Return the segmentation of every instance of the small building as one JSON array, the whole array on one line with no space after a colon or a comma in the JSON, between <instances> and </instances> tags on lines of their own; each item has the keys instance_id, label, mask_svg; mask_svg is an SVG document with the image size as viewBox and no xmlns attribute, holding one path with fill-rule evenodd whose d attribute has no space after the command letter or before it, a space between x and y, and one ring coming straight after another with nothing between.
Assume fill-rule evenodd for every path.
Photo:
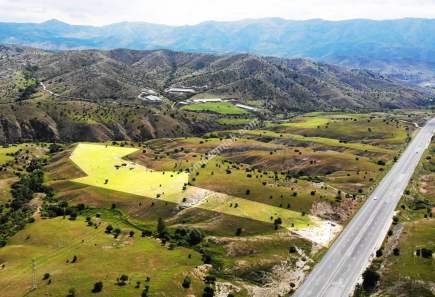
<instances>
[{"instance_id":1,"label":"small building","mask_svg":"<svg viewBox=\"0 0 435 297\"><path fill-rule=\"evenodd\" d=\"M189 93L194 94L197 92L194 89L190 88L170 88L165 91L168 93Z\"/></svg>"},{"instance_id":2,"label":"small building","mask_svg":"<svg viewBox=\"0 0 435 297\"><path fill-rule=\"evenodd\" d=\"M192 99L190 100L195 103L199 103L216 102L222 102L224 101L220 98L211 98L209 99Z\"/></svg>"},{"instance_id":3,"label":"small building","mask_svg":"<svg viewBox=\"0 0 435 297\"><path fill-rule=\"evenodd\" d=\"M159 97L154 95L148 95L150 96L146 96L145 98L150 101L159 102L163 100Z\"/></svg>"}]
</instances>

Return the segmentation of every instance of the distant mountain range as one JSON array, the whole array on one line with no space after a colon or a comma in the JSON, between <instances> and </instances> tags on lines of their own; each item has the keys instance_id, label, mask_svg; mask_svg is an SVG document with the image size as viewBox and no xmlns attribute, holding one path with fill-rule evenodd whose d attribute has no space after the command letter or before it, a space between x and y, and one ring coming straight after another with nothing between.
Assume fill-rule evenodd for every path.
<instances>
[{"instance_id":1,"label":"distant mountain range","mask_svg":"<svg viewBox=\"0 0 435 297\"><path fill-rule=\"evenodd\" d=\"M275 18L238 21L234 22L206 22L191 26L170 26L145 23L120 23L99 27L71 25L55 20L37 24L31 23L0 23L0 44L18 44L47 49L86 49L90 48L103 49L125 48L141 50L162 49L209 53L247 53L288 58L308 58L327 63L353 68L364 68L376 71L396 79L435 87L435 19L408 19L377 21L363 19L343 21L330 21L320 20L294 21Z\"/></svg>"}]
</instances>

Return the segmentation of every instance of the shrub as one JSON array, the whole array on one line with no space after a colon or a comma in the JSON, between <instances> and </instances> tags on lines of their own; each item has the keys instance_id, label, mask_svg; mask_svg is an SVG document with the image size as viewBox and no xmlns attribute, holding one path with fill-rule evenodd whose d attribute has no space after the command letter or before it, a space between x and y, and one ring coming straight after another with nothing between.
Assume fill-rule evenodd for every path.
<instances>
[{"instance_id":1,"label":"shrub","mask_svg":"<svg viewBox=\"0 0 435 297\"><path fill-rule=\"evenodd\" d=\"M433 252L432 250L424 248L422 248L421 251L421 256L424 258L432 258Z\"/></svg>"},{"instance_id":2,"label":"shrub","mask_svg":"<svg viewBox=\"0 0 435 297\"><path fill-rule=\"evenodd\" d=\"M191 284L191 279L187 276L186 276L183 281L182 283L182 287L186 289L190 288Z\"/></svg>"},{"instance_id":3,"label":"shrub","mask_svg":"<svg viewBox=\"0 0 435 297\"><path fill-rule=\"evenodd\" d=\"M188 240L191 245L195 245L199 244L202 240L203 239L203 235L202 235L201 231L197 230L198 229L194 229L189 232L189 238Z\"/></svg>"},{"instance_id":4,"label":"shrub","mask_svg":"<svg viewBox=\"0 0 435 297\"><path fill-rule=\"evenodd\" d=\"M202 297L213 297L214 295L214 289L210 287L205 287L203 293Z\"/></svg>"},{"instance_id":5,"label":"shrub","mask_svg":"<svg viewBox=\"0 0 435 297\"><path fill-rule=\"evenodd\" d=\"M112 232L113 228L113 226L109 224L106 228L105 233L109 233L108 234Z\"/></svg>"},{"instance_id":6,"label":"shrub","mask_svg":"<svg viewBox=\"0 0 435 297\"><path fill-rule=\"evenodd\" d=\"M68 297L75 297L76 295L75 290L74 288L70 288L67 295L65 296Z\"/></svg>"},{"instance_id":7,"label":"shrub","mask_svg":"<svg viewBox=\"0 0 435 297\"><path fill-rule=\"evenodd\" d=\"M103 287L103 283L100 281L99 281L95 283L93 288L92 291L93 293L97 293L102 291Z\"/></svg>"},{"instance_id":8,"label":"shrub","mask_svg":"<svg viewBox=\"0 0 435 297\"><path fill-rule=\"evenodd\" d=\"M128 280L129 279L127 275L123 274L118 278L118 280L117 284L120 286L122 286L126 285L126 284Z\"/></svg>"},{"instance_id":9,"label":"shrub","mask_svg":"<svg viewBox=\"0 0 435 297\"><path fill-rule=\"evenodd\" d=\"M363 274L363 282L362 287L363 285L364 290L369 291L369 292L374 290L377 284L380 279L380 275L371 267L370 267L366 269L366 270Z\"/></svg>"}]
</instances>

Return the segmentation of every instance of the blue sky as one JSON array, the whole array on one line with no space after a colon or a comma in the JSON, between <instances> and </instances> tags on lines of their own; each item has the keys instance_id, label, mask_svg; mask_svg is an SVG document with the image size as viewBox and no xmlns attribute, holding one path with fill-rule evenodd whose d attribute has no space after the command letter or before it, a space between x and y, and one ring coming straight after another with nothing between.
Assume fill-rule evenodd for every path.
<instances>
[{"instance_id":1,"label":"blue sky","mask_svg":"<svg viewBox=\"0 0 435 297\"><path fill-rule=\"evenodd\" d=\"M408 17L435 18L435 0L359 0L282 0L192 0L69 0L0 0L0 21L39 22L54 18L74 24L102 25L112 23L126 21L135 21L177 25L194 24L204 21L210 20L229 21L249 18L278 17L289 19L303 19L320 18L332 20L339 20L356 18L389 19Z\"/></svg>"}]
</instances>

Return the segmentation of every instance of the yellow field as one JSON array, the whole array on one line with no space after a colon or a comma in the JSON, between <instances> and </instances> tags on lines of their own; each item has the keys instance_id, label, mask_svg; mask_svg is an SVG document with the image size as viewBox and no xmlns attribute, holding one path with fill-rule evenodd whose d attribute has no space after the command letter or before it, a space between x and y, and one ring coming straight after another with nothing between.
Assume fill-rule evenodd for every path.
<instances>
[{"instance_id":1,"label":"yellow field","mask_svg":"<svg viewBox=\"0 0 435 297\"><path fill-rule=\"evenodd\" d=\"M188 173L167 172L159 172L151 170L143 166L121 159L124 157L137 151L137 148L129 148L80 143L73 152L70 158L77 166L79 166L88 176L72 180L76 182L93 186L102 187L108 189L147 197L154 198L158 195L162 197L181 192L184 184L188 182Z\"/></svg>"}]
</instances>

